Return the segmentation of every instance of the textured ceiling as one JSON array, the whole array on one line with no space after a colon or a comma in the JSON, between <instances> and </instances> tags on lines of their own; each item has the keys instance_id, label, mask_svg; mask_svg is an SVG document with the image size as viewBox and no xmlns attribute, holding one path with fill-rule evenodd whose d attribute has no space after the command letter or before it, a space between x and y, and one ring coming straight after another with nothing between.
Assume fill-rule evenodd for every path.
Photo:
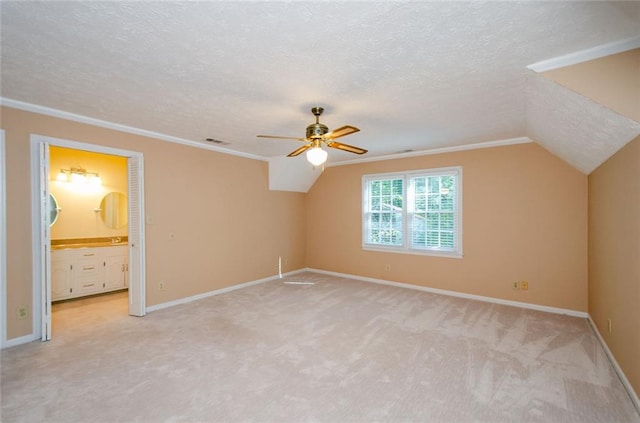
<instances>
[{"instance_id":1,"label":"textured ceiling","mask_svg":"<svg viewBox=\"0 0 640 423\"><path fill-rule=\"evenodd\" d=\"M539 75L533 75L529 83L527 101L527 132L531 138L584 173L589 174L626 144L640 134L640 124L562 86Z\"/></svg>"},{"instance_id":2,"label":"textured ceiling","mask_svg":"<svg viewBox=\"0 0 640 423\"><path fill-rule=\"evenodd\" d=\"M527 136L527 85L531 74L526 65L640 34L639 4L607 2L137 2L2 2L1 7L1 97L34 104L198 142L210 137L231 143L224 148L266 157L283 155L300 146L296 141L258 140L256 134L303 136L305 127L314 120L309 107L319 104L327 109L321 120L331 128L351 124L362 130L343 141L369 149L369 156L384 155L410 150L422 150ZM329 161L351 160L357 156L331 150Z\"/></svg>"}]
</instances>

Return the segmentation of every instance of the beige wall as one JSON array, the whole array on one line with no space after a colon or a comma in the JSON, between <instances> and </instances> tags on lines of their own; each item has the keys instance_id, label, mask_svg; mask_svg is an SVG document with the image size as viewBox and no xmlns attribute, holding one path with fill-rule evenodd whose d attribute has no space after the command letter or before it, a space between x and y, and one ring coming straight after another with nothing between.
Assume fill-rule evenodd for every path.
<instances>
[{"instance_id":1,"label":"beige wall","mask_svg":"<svg viewBox=\"0 0 640 423\"><path fill-rule=\"evenodd\" d=\"M2 129L6 130L7 223L7 339L31 334L32 328L31 318L18 320L16 310L18 306L32 304L32 268L30 176L30 133L140 152L144 153L146 214L154 221L146 227L147 305L153 305L277 274L278 255L289 261L283 271L305 267L305 194L282 192L269 192L267 163L218 153L3 107L2 111ZM159 281L165 281L165 291L157 290ZM175 239L168 239L171 233L175 234Z\"/></svg>"},{"instance_id":2,"label":"beige wall","mask_svg":"<svg viewBox=\"0 0 640 423\"><path fill-rule=\"evenodd\" d=\"M589 220L587 224L587 178L534 143L528 144L327 168L308 195L269 191L266 163L203 150L2 107L2 128L6 130L7 214L7 318L9 339L31 333L32 321L16 319L16 307L32 302L31 221L29 134L37 134L142 152L145 160L145 195L146 217L151 219L146 229L147 251L147 305L153 305L276 274L278 254L288 261L283 271L309 267L493 297L582 311L588 309L624 371L638 392L640 369L635 360L640 350L640 307L640 267L638 263L640 235L640 140L636 139L589 176ZM464 259L458 259L364 251L361 247L361 176L367 174L461 165L463 169L463 203ZM530 291L513 291L510 285L515 280L529 280ZM607 318L613 321L613 333L607 333ZM167 285L163 292L156 288L161 280ZM587 267L589 274L589 289L587 293ZM587 225L590 244L587 252Z\"/></svg>"},{"instance_id":3,"label":"beige wall","mask_svg":"<svg viewBox=\"0 0 640 423\"><path fill-rule=\"evenodd\" d=\"M542 73L544 76L605 106L640 123L640 48L629 51Z\"/></svg>"},{"instance_id":4,"label":"beige wall","mask_svg":"<svg viewBox=\"0 0 640 423\"><path fill-rule=\"evenodd\" d=\"M640 139L636 138L588 176L589 250L589 286L589 312L612 352L636 391L640 396L640 366L636 360L640 355L640 209ZM640 122L640 48L543 73L547 77L623 115ZM608 319L612 320L612 332L608 331Z\"/></svg>"},{"instance_id":5,"label":"beige wall","mask_svg":"<svg viewBox=\"0 0 640 423\"><path fill-rule=\"evenodd\" d=\"M640 137L638 137L589 175L589 311L600 332L638 395L640 395L640 365L638 361L640 354ZM608 318L612 323L612 332L608 332Z\"/></svg>"},{"instance_id":6,"label":"beige wall","mask_svg":"<svg viewBox=\"0 0 640 423\"><path fill-rule=\"evenodd\" d=\"M534 143L518 145L327 168L308 194L307 263L308 267L485 296L587 312L587 177ZM463 259L366 251L361 249L361 176L366 174L445 167L463 166ZM513 291L512 281L525 280L529 282L529 291ZM391 266L391 271L384 271L387 264Z\"/></svg>"},{"instance_id":7,"label":"beige wall","mask_svg":"<svg viewBox=\"0 0 640 423\"><path fill-rule=\"evenodd\" d=\"M56 199L61 210L57 220L51 228L51 236L53 240L61 239L107 237L126 236L128 232L127 225L119 229L107 227L99 211L104 196L112 192L127 194L128 183L127 159L123 157L51 146L49 160L50 165L49 180L49 189ZM103 184L98 186L57 181L56 178L60 169L68 169L72 167L80 167L99 174Z\"/></svg>"}]
</instances>

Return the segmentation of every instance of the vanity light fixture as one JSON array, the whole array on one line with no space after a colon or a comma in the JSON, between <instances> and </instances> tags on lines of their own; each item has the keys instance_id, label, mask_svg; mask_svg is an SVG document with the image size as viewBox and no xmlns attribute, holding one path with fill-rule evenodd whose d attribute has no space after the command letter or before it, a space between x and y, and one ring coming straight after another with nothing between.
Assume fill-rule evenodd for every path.
<instances>
[{"instance_id":1,"label":"vanity light fixture","mask_svg":"<svg viewBox=\"0 0 640 423\"><path fill-rule=\"evenodd\" d=\"M69 169L61 169L56 178L57 181L65 182L80 183L87 183L98 186L103 184L98 173L94 172L90 172L85 169L73 167Z\"/></svg>"}]
</instances>

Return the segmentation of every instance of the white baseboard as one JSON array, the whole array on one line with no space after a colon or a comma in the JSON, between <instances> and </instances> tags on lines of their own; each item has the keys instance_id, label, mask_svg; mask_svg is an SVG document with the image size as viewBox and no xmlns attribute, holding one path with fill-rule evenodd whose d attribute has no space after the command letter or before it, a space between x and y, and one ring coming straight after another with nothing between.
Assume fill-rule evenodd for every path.
<instances>
[{"instance_id":1,"label":"white baseboard","mask_svg":"<svg viewBox=\"0 0 640 423\"><path fill-rule=\"evenodd\" d=\"M179 305L221 294L256 285L279 279L279 275L273 276L240 284L227 287L220 289L199 294L192 296L150 306L146 308L147 313L162 309ZM293 275L304 271L307 269L302 269L284 273L283 272L282 277Z\"/></svg>"},{"instance_id":2,"label":"white baseboard","mask_svg":"<svg viewBox=\"0 0 640 423\"><path fill-rule=\"evenodd\" d=\"M546 312L567 315L575 317L587 318L589 313L580 311L520 302L489 297L453 291L439 289L410 284L395 282L379 279L328 271L310 268L305 269L312 272L353 279L380 284L411 289L432 293L486 302Z\"/></svg>"},{"instance_id":3,"label":"white baseboard","mask_svg":"<svg viewBox=\"0 0 640 423\"><path fill-rule=\"evenodd\" d=\"M598 329L590 314L588 316L588 321L592 329L598 340L602 346L608 358L615 370L638 412L640 415L640 399L634 390L631 384L622 370Z\"/></svg>"}]
</instances>

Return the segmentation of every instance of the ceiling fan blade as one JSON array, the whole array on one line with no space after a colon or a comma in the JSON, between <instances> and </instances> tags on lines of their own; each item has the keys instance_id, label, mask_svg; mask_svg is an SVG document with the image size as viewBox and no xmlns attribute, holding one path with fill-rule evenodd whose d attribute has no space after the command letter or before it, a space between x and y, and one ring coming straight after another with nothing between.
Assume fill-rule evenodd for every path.
<instances>
[{"instance_id":1,"label":"ceiling fan blade","mask_svg":"<svg viewBox=\"0 0 640 423\"><path fill-rule=\"evenodd\" d=\"M297 156L307 150L313 146L310 143L299 148L287 155L287 157L293 157Z\"/></svg>"},{"instance_id":2,"label":"ceiling fan blade","mask_svg":"<svg viewBox=\"0 0 640 423\"><path fill-rule=\"evenodd\" d=\"M340 128L334 130L326 134L325 137L329 139L334 139L354 133L359 131L359 129L355 127L347 125Z\"/></svg>"},{"instance_id":3,"label":"ceiling fan blade","mask_svg":"<svg viewBox=\"0 0 640 423\"><path fill-rule=\"evenodd\" d=\"M368 152L368 150L342 143L331 141L326 143L328 147L334 148L345 151L357 154L364 154Z\"/></svg>"},{"instance_id":4,"label":"ceiling fan blade","mask_svg":"<svg viewBox=\"0 0 640 423\"><path fill-rule=\"evenodd\" d=\"M262 135L258 135L256 136L260 138L279 139L287 139L303 141L307 141L306 138L293 137L277 136Z\"/></svg>"}]
</instances>

